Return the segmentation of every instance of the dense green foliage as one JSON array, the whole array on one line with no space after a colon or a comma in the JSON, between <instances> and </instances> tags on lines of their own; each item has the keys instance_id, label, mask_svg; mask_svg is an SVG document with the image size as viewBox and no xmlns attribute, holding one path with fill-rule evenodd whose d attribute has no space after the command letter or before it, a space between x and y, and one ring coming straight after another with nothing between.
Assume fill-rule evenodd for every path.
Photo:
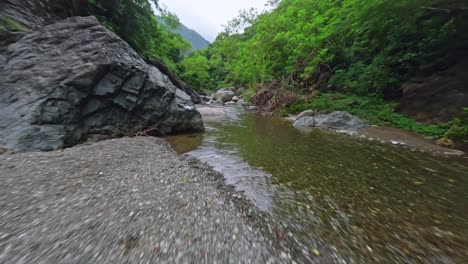
<instances>
[{"instance_id":1,"label":"dense green foliage","mask_svg":"<svg viewBox=\"0 0 468 264\"><path fill-rule=\"evenodd\" d=\"M467 55L468 37L468 9L464 0L401 0L397 1L379 0L275 0L270 11L259 14L252 10L242 12L239 17L231 21L225 30L209 48L191 56L185 60L208 61L208 66L193 68L185 80L195 86L212 89L229 84L242 85L253 87L279 80L296 93L307 94L314 90L326 91L329 83L339 92L354 100L362 96L363 100L374 98L368 105L374 104L375 109L364 108L358 114L377 123L387 123L427 134L440 135L443 131L436 131L428 126L429 131L424 131L410 120L392 112L391 104L382 100L397 99L401 94L401 83L418 74L433 72L453 64L458 58ZM325 84L320 82L324 72L328 72L330 79L326 78ZM319 104L320 100L328 97L317 97L315 104Z\"/></svg>"},{"instance_id":2,"label":"dense green foliage","mask_svg":"<svg viewBox=\"0 0 468 264\"><path fill-rule=\"evenodd\" d=\"M183 69L182 78L190 83L196 89L202 87L206 85L210 78L208 71L210 66L206 57L196 53L186 58L182 61L181 65Z\"/></svg>"},{"instance_id":3,"label":"dense green foliage","mask_svg":"<svg viewBox=\"0 0 468 264\"><path fill-rule=\"evenodd\" d=\"M448 123L449 129L445 132L444 137L450 139L460 142L468 143L468 108L464 108L464 110L463 114L459 117Z\"/></svg>"},{"instance_id":4,"label":"dense green foliage","mask_svg":"<svg viewBox=\"0 0 468 264\"><path fill-rule=\"evenodd\" d=\"M468 44L468 32L466 28L468 21L468 12L455 9L462 5L462 1L447 0L403 0L397 1L375 0L366 1L362 0L282 0L273 11L257 15L253 12L244 12L226 28L208 50L201 53L211 61L213 57L212 68L217 67L221 56L226 71L211 73L212 78L244 85L248 84L263 83L293 75L297 81L312 80L316 77L321 65L330 66L334 74L331 82L354 94L382 93L398 86L401 81L413 76L416 71L440 68L456 59ZM242 33L236 28L239 24L248 25Z\"/></svg>"},{"instance_id":5,"label":"dense green foliage","mask_svg":"<svg viewBox=\"0 0 468 264\"><path fill-rule=\"evenodd\" d=\"M176 64L182 59L181 52L190 48L190 44L184 40L180 35L171 31L171 28L176 28L180 25L176 16L163 10L160 10L162 16L165 21L164 25L158 23L154 11L158 6L158 0L95 0L81 1L75 0L74 5L76 9L76 13L82 15L94 15L108 28L117 33L120 37L126 41L139 53L144 57L155 57L161 60L172 70L176 70Z\"/></svg>"}]
</instances>

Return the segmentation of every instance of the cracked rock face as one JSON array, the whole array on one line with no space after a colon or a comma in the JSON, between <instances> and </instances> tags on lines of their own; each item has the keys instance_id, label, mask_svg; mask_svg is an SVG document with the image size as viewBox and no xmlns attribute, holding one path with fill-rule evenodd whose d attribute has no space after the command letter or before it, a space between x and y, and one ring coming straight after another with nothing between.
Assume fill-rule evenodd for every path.
<instances>
[{"instance_id":1,"label":"cracked rock face","mask_svg":"<svg viewBox=\"0 0 468 264\"><path fill-rule=\"evenodd\" d=\"M146 129L156 129L163 133L173 133L203 130L202 118L186 93L174 86L166 76L153 66L146 64L130 46L113 33L104 28L94 17L72 17L41 28L27 35L17 42L9 46L7 62L4 68L0 70L0 143L15 151L46 151L73 145L84 139L90 134L118 135Z\"/></svg>"}]
</instances>

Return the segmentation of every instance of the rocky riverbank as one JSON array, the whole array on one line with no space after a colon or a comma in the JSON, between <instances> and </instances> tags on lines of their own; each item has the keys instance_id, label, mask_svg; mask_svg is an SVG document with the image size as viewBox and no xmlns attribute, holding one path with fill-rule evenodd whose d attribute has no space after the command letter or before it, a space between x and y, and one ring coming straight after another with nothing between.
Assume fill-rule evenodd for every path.
<instances>
[{"instance_id":1,"label":"rocky riverbank","mask_svg":"<svg viewBox=\"0 0 468 264\"><path fill-rule=\"evenodd\" d=\"M66 262L71 263L83 262L90 263L143 263L180 262L203 263L264 263L275 260L269 247L273 244L255 228L255 219L242 197L224 185L223 178L202 164L181 159L162 139L140 137L109 140L46 153L0 154L0 226L0 263Z\"/></svg>"},{"instance_id":2,"label":"rocky riverbank","mask_svg":"<svg viewBox=\"0 0 468 264\"><path fill-rule=\"evenodd\" d=\"M290 116L285 119L294 123L295 127L300 129L313 127L324 128L337 133L344 134L358 138L380 143L393 145L436 154L448 156L464 156L465 152L440 146L420 135L396 128L373 126L346 112L340 111L329 113L317 113L311 110L307 110L296 116Z\"/></svg>"}]
</instances>

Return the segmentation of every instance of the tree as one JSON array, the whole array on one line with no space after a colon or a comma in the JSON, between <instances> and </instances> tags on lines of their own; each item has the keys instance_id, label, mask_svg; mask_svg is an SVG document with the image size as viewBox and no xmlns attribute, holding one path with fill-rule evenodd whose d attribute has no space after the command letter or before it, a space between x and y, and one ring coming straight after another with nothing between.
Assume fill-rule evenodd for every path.
<instances>
[{"instance_id":1,"label":"tree","mask_svg":"<svg viewBox=\"0 0 468 264\"><path fill-rule=\"evenodd\" d=\"M156 57L165 62L172 71L176 70L176 63L181 60L181 51L187 50L190 46L180 35L171 32L166 26L158 24L154 11L156 9L160 11L164 19L170 27L177 27L179 23L178 19L175 15L160 8L158 4L158 0L75 0L74 4L77 14L82 15L95 15L101 22L105 26L116 33L133 47L138 53L144 57Z\"/></svg>"},{"instance_id":2,"label":"tree","mask_svg":"<svg viewBox=\"0 0 468 264\"><path fill-rule=\"evenodd\" d=\"M196 52L184 59L181 64L183 71L182 78L188 83L193 86L198 90L202 89L207 87L210 79L209 71L210 69L209 62L207 57L198 52Z\"/></svg>"}]
</instances>

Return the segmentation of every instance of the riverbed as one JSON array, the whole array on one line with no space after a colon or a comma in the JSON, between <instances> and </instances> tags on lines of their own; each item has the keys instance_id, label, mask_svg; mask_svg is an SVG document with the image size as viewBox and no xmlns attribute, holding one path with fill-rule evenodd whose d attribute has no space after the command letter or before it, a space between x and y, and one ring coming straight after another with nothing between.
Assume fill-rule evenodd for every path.
<instances>
[{"instance_id":1,"label":"riverbed","mask_svg":"<svg viewBox=\"0 0 468 264\"><path fill-rule=\"evenodd\" d=\"M299 261L322 262L387 262L410 263L418 262L433 263L460 263L468 261L468 163L466 158L444 157L366 140L361 140L316 129L304 131L293 128L291 123L280 118L260 116L235 107L223 108L223 116L206 121L206 133L168 137L167 139L178 153L199 159L223 174L227 184L234 186L248 198L254 206L271 220L270 232L277 238L278 248L289 247L290 254Z\"/></svg>"}]
</instances>

